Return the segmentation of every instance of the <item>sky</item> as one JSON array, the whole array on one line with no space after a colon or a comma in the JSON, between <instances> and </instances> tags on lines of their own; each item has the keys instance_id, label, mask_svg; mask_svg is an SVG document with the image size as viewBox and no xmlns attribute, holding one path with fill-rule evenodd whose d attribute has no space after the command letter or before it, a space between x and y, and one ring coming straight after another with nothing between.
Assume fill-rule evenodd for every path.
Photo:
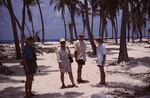
<instances>
[{"instance_id":1,"label":"sky","mask_svg":"<svg viewBox=\"0 0 150 98\"><path fill-rule=\"evenodd\" d=\"M61 17L61 13L56 10L54 13L54 3L51 7L49 4L50 0L40 0L40 1L44 2L40 4L42 10L44 22L45 30L45 39L59 39L65 37L65 34L64 25L63 21ZM13 32L11 22L9 13L7 9L3 6L1 7L0 8L0 40L14 40ZM34 26L35 31L42 30L41 21L39 10L37 5L35 6L30 6L30 7L32 14ZM22 19L22 0L11 0L13 6L14 12L20 23L21 23ZM77 23L76 28L77 28L77 32L78 34L83 31L82 21L82 17L80 16L75 15L75 22ZM93 33L94 37L98 36L99 28L99 16L98 16L94 18L94 26ZM71 22L70 17L70 15L67 8L66 8L65 12L65 16L66 22ZM118 33L120 32L121 22L121 11L120 14L118 17ZM111 23L112 22L108 21L108 25L107 26L109 34L109 38L111 35ZM31 24L29 21L28 15L26 15L26 20L25 20L31 32ZM21 33L18 27L18 35L20 41L20 39ZM69 30L67 26L67 38L69 38ZM28 35L30 35L29 34L26 28L25 29L25 34ZM88 38L88 35L86 30L85 33L85 37ZM42 37L42 33L41 31L39 35L41 39ZM91 16L89 16L90 20L91 23ZM75 35L74 36L75 38Z\"/></svg>"}]
</instances>

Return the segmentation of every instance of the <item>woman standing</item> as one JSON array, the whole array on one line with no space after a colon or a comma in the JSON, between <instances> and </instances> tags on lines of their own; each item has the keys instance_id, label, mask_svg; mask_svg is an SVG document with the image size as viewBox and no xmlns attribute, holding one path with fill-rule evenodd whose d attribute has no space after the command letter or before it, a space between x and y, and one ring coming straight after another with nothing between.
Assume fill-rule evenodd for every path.
<instances>
[{"instance_id":1,"label":"woman standing","mask_svg":"<svg viewBox=\"0 0 150 98\"><path fill-rule=\"evenodd\" d=\"M34 75L36 72L37 65L36 60L35 49L33 45L33 37L31 36L27 36L26 38L27 42L25 46L23 47L22 52L24 67L25 72L26 76L25 89L26 93L25 98L29 98L30 97L35 95L32 93L32 82L34 78Z\"/></svg>"},{"instance_id":2,"label":"woman standing","mask_svg":"<svg viewBox=\"0 0 150 98\"><path fill-rule=\"evenodd\" d=\"M72 83L72 87L78 87L74 82L73 76L72 73L71 63L69 59L68 58L70 55L71 57L70 51L68 47L66 47L66 42L64 38L61 38L60 40L61 48L60 46L57 50L57 61L59 65L60 73L61 74L60 77L62 83L62 87L60 88L66 88L64 81L64 73L67 72L68 72L70 79Z\"/></svg>"}]
</instances>

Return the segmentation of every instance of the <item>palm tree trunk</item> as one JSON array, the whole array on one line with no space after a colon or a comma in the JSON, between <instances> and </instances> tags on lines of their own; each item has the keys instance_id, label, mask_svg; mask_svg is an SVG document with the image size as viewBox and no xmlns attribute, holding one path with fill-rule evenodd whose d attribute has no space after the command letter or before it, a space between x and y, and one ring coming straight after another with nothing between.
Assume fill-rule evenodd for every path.
<instances>
[{"instance_id":1,"label":"palm tree trunk","mask_svg":"<svg viewBox=\"0 0 150 98\"><path fill-rule=\"evenodd\" d=\"M23 0L23 4L22 17L23 17L22 20L22 28L21 33L22 31L21 36L21 47L22 49L24 45L24 41L25 37L24 32L25 20L25 0Z\"/></svg>"},{"instance_id":2,"label":"palm tree trunk","mask_svg":"<svg viewBox=\"0 0 150 98\"><path fill-rule=\"evenodd\" d=\"M99 36L102 36L101 29L102 20L100 16L100 20L99 29Z\"/></svg>"},{"instance_id":3,"label":"palm tree trunk","mask_svg":"<svg viewBox=\"0 0 150 98\"><path fill-rule=\"evenodd\" d=\"M91 32L93 35L93 22L94 18L93 11L93 7L92 10L92 17L91 28Z\"/></svg>"},{"instance_id":4,"label":"palm tree trunk","mask_svg":"<svg viewBox=\"0 0 150 98\"><path fill-rule=\"evenodd\" d=\"M108 32L107 27L106 25L105 31L106 41L107 41L108 36Z\"/></svg>"},{"instance_id":5,"label":"palm tree trunk","mask_svg":"<svg viewBox=\"0 0 150 98\"><path fill-rule=\"evenodd\" d=\"M32 35L29 29L29 28L25 22L25 25L30 35Z\"/></svg>"},{"instance_id":6,"label":"palm tree trunk","mask_svg":"<svg viewBox=\"0 0 150 98\"><path fill-rule=\"evenodd\" d=\"M78 37L76 29L76 25L74 17L74 14L73 16L73 21L74 31L76 39L78 39Z\"/></svg>"},{"instance_id":7,"label":"palm tree trunk","mask_svg":"<svg viewBox=\"0 0 150 98\"><path fill-rule=\"evenodd\" d=\"M82 15L83 27L83 34L85 31L85 20L84 13L83 11Z\"/></svg>"},{"instance_id":8,"label":"palm tree trunk","mask_svg":"<svg viewBox=\"0 0 150 98\"><path fill-rule=\"evenodd\" d=\"M22 57L21 58L21 53L19 43L18 37L16 24L14 14L12 5L11 0L7 0L8 5L8 9L10 14L12 26L14 35L15 46L16 50L16 59L21 59ZM4 0L2 1L6 2Z\"/></svg>"},{"instance_id":9,"label":"palm tree trunk","mask_svg":"<svg viewBox=\"0 0 150 98\"><path fill-rule=\"evenodd\" d=\"M89 22L88 9L88 7L87 0L84 0L85 7L86 21L87 30L90 42L91 46L92 46L93 54L96 54L96 46L93 39L93 35L91 34Z\"/></svg>"},{"instance_id":10,"label":"palm tree trunk","mask_svg":"<svg viewBox=\"0 0 150 98\"><path fill-rule=\"evenodd\" d=\"M64 14L62 14L62 18L64 23L65 33L65 40L67 40L67 32L65 19Z\"/></svg>"},{"instance_id":11,"label":"palm tree trunk","mask_svg":"<svg viewBox=\"0 0 150 98\"><path fill-rule=\"evenodd\" d=\"M36 0L39 8L41 18L42 28L42 44L44 44L44 42L45 36L44 38L45 34L44 30L45 32L44 28L44 24L43 17L40 5L39 0Z\"/></svg>"},{"instance_id":12,"label":"palm tree trunk","mask_svg":"<svg viewBox=\"0 0 150 98\"><path fill-rule=\"evenodd\" d=\"M129 60L127 51L126 40L126 30L127 16L127 12L128 0L125 0L124 3L123 10L122 14L123 12L122 17L121 31L120 44L120 48L118 60L118 63L123 62L123 61L128 62Z\"/></svg>"},{"instance_id":13,"label":"palm tree trunk","mask_svg":"<svg viewBox=\"0 0 150 98\"><path fill-rule=\"evenodd\" d=\"M129 15L129 7L127 7L127 22L128 34L128 42L130 42L130 28Z\"/></svg>"}]
</instances>

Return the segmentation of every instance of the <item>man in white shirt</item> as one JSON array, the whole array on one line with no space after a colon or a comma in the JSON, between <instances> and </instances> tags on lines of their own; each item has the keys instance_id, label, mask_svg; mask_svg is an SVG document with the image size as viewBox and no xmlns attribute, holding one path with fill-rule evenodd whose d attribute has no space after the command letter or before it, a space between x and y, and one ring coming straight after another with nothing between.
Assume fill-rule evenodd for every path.
<instances>
[{"instance_id":1,"label":"man in white shirt","mask_svg":"<svg viewBox=\"0 0 150 98\"><path fill-rule=\"evenodd\" d=\"M97 43L98 41L97 52L97 58L96 63L97 61L97 66L99 67L101 75L100 76L101 81L97 84L103 85L104 83L105 85L105 74L104 69L106 58L106 51L105 47L103 43L102 37L100 36L99 35L96 39Z\"/></svg>"},{"instance_id":2,"label":"man in white shirt","mask_svg":"<svg viewBox=\"0 0 150 98\"><path fill-rule=\"evenodd\" d=\"M75 60L78 64L77 75L77 82L80 83L85 83L88 81L82 80L82 79L81 75L82 77L82 66L85 65L86 59L86 46L84 41L84 37L85 37L84 33L80 33L79 36L79 40L76 41L75 46L75 51L74 56L75 54Z\"/></svg>"}]
</instances>

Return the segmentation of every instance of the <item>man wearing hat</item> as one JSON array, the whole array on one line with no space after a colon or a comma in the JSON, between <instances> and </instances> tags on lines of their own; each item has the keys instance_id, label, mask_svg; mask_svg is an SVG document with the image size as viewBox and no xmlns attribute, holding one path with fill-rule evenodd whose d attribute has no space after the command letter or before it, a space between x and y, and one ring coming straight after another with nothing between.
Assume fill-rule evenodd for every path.
<instances>
[{"instance_id":1,"label":"man wearing hat","mask_svg":"<svg viewBox=\"0 0 150 98\"><path fill-rule=\"evenodd\" d=\"M75 48L74 52L75 51L74 53L75 57L75 61L76 61L78 65L77 74L77 82L80 83L84 83L88 82L84 80L82 78L82 66L85 65L86 59L86 46L84 41L84 37L85 37L84 33L80 33L79 36L79 40L76 41L75 45L74 49Z\"/></svg>"},{"instance_id":2,"label":"man wearing hat","mask_svg":"<svg viewBox=\"0 0 150 98\"><path fill-rule=\"evenodd\" d=\"M98 84L102 85L105 84L105 74L104 69L106 58L106 51L105 47L103 43L102 37L100 36L98 36L94 39L96 40L98 44L97 49L97 58L96 63L97 61L97 66L99 67L100 71L101 75L100 73L100 78L101 80Z\"/></svg>"}]
</instances>

